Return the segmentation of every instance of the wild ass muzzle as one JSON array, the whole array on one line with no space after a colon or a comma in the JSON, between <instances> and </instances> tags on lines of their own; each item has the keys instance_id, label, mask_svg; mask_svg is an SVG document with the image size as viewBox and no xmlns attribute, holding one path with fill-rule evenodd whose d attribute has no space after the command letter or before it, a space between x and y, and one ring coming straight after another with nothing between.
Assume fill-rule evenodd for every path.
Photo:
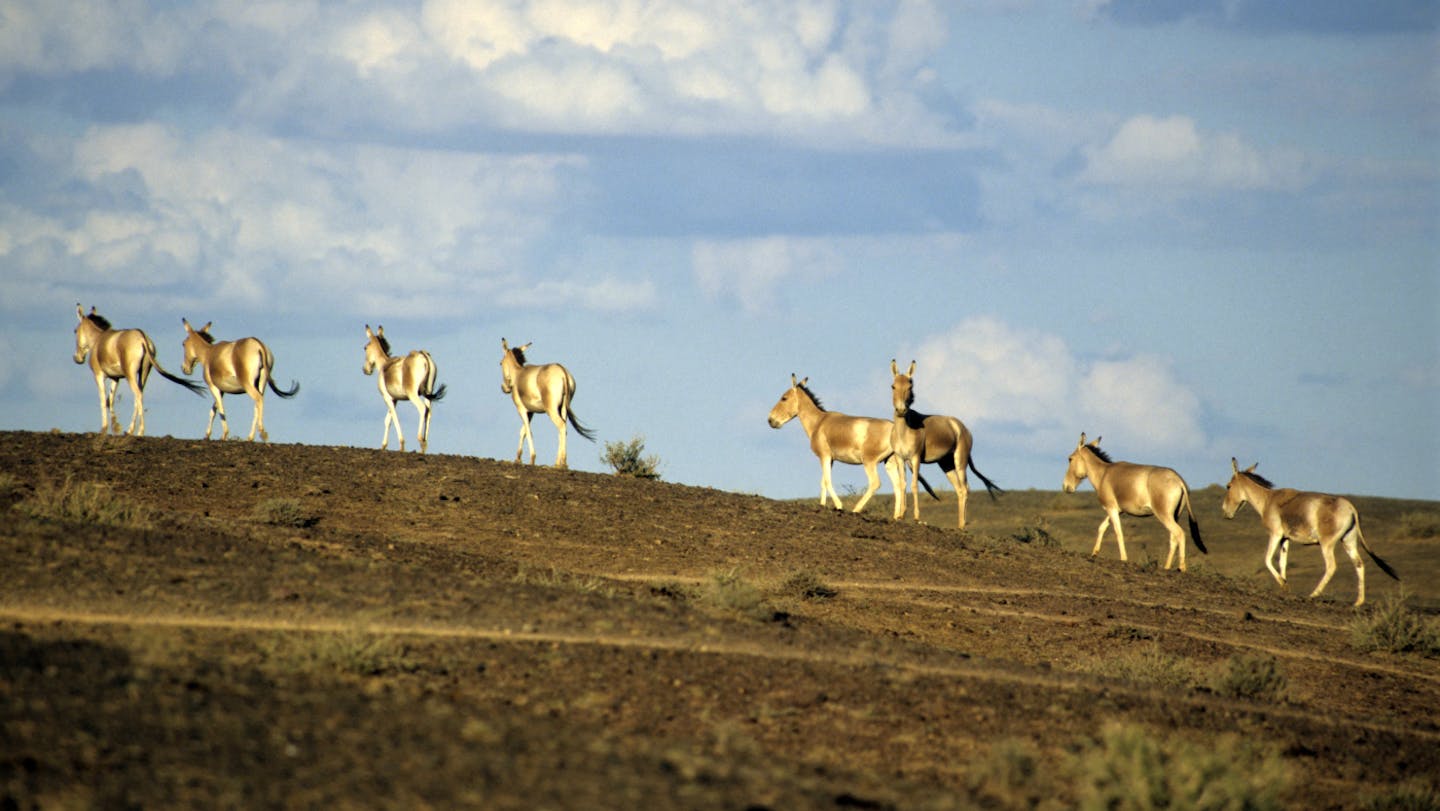
<instances>
[{"instance_id":1,"label":"wild ass muzzle","mask_svg":"<svg viewBox=\"0 0 1440 811\"><path fill-rule=\"evenodd\" d=\"M536 456L530 419L537 413L546 413L557 430L559 444L555 464L557 468L567 468L567 420L583 438L594 442L593 432L580 422L571 405L577 384L568 370L560 364L528 365L525 354L531 342L512 349L502 337L502 392L510 394L521 420L520 438L515 461L520 462L527 439L530 446L530 464L534 463Z\"/></svg>"},{"instance_id":2,"label":"wild ass muzzle","mask_svg":"<svg viewBox=\"0 0 1440 811\"><path fill-rule=\"evenodd\" d=\"M1091 557L1098 555L1106 531L1113 523L1121 561L1128 561L1120 519L1121 514L1136 516L1155 516L1169 533L1169 551L1164 568L1170 569L1178 551L1180 572L1187 569L1183 530L1179 524L1180 512L1184 511L1188 519L1190 538L1201 553L1206 553L1193 512L1187 485L1179 474L1170 468L1114 461L1099 448L1100 438L1089 444L1083 432L1076 447L1070 456L1062 486L1065 492L1072 494L1086 477L1090 480L1106 516L1100 525Z\"/></svg>"},{"instance_id":3,"label":"wild ass muzzle","mask_svg":"<svg viewBox=\"0 0 1440 811\"><path fill-rule=\"evenodd\" d=\"M112 430L119 435L120 427L114 409L118 397L120 379L126 380L134 398L132 417L126 433L143 437L145 430L143 391L152 368L166 379L203 397L204 387L194 381L171 374L159 364L154 345L150 338L140 329L113 330L109 321L98 314L94 305L88 315L77 302L76 308L78 323L74 331L76 344L73 359L76 364L86 363L87 358L99 392L101 415L101 435Z\"/></svg>"},{"instance_id":4,"label":"wild ass muzzle","mask_svg":"<svg viewBox=\"0 0 1440 811\"><path fill-rule=\"evenodd\" d=\"M1230 520L1244 503L1248 503L1255 509L1269 535L1265 561L1266 568L1283 588L1288 588L1286 576L1289 542L1319 545L1325 567L1324 575L1309 596L1314 599L1323 592L1336 571L1335 546L1342 541L1356 571L1358 585L1355 607L1363 605L1365 598L1365 568L1358 550L1363 549L1386 574L1399 581L1396 571L1370 549L1362 534L1358 512L1353 503L1344 497L1287 488L1275 489L1272 483L1255 472L1256 463L1242 471L1232 456L1232 476L1227 486L1222 512ZM1279 569L1274 565L1277 549L1279 553Z\"/></svg>"},{"instance_id":5,"label":"wild ass muzzle","mask_svg":"<svg viewBox=\"0 0 1440 811\"><path fill-rule=\"evenodd\" d=\"M217 412L222 422L222 439L228 438L229 430L223 403L223 395L245 393L254 401L254 414L248 439L252 442L258 429L262 441L268 441L268 434L264 427L264 391L267 385L276 395L288 399L299 391L299 383L292 380L292 386L288 391L277 388L272 376L275 359L268 347L258 338L248 337L233 341L216 342L209 331L212 324L208 322L198 330L194 329L185 318L181 320L187 334L182 345L184 355L183 372L189 376L197 363L201 364L203 377L214 400L204 438L210 439Z\"/></svg>"},{"instance_id":6,"label":"wild ass muzzle","mask_svg":"<svg viewBox=\"0 0 1440 811\"><path fill-rule=\"evenodd\" d=\"M972 457L973 439L970 431L957 417L942 415L929 415L913 410L915 363L913 359L906 373L900 374L896 361L892 359L892 406L894 413L892 442L904 465L911 464L915 478L919 479L919 466L923 463L935 463L942 469L957 495L957 528L965 529L969 490L967 468L983 482L992 500L1004 491L977 469ZM915 497L914 517L919 520L919 499L912 480L912 493ZM934 492L926 484L926 489L934 496Z\"/></svg>"},{"instance_id":7,"label":"wild ass muzzle","mask_svg":"<svg viewBox=\"0 0 1440 811\"><path fill-rule=\"evenodd\" d=\"M378 369L377 386L387 407L381 450L387 449L390 426L394 425L401 452L406 447L395 405L396 401L410 401L418 411L417 437L422 454L427 450L429 429L434 402L443 399L448 388L443 384L436 388L438 368L427 350L414 350L403 356L391 356L389 342L385 337L383 325L373 332L367 323L365 327L366 334L364 374L371 375Z\"/></svg>"}]
</instances>

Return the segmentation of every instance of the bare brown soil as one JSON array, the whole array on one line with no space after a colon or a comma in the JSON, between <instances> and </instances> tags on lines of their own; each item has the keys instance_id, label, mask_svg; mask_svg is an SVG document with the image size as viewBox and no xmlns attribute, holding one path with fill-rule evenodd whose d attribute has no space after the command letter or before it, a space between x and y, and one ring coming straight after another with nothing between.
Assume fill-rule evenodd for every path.
<instances>
[{"instance_id":1,"label":"bare brown soil","mask_svg":"<svg viewBox=\"0 0 1440 811\"><path fill-rule=\"evenodd\" d=\"M1355 575L1344 564L1322 600L1304 599L1319 573L1315 550L1291 552L1296 593L1282 592L1261 573L1253 515L1221 523L1214 488L1196 499L1212 553L1183 574L1158 570L1159 530L1131 518L1131 562L1087 556L1100 515L1089 494L1011 493L997 502L973 495L970 533L938 525L953 521L953 501L926 506L931 526L889 521L889 493L865 516L707 489L469 458L343 448L0 432L0 807L960 808L1072 803L1074 784L1044 773L1033 779L1053 796L996 795L981 767L1007 746L1029 747L1054 772L1116 720L1206 747L1234 736L1281 754L1293 778L1282 800L1292 807L1359 808L1405 785L1440 783L1440 663L1423 655L1361 652L1349 643ZM1096 676L1097 663L1152 651L1217 672L1235 657L1273 657L1287 684L1281 701L1226 697L1201 682L1178 687ZM1432 541L1404 541L1370 513L1434 510L1434 503L1379 504L1360 504L1370 544L1401 571L1416 607L1431 609L1440 577ZM34 514L68 482L109 482L115 503L141 506L143 515L100 522ZM1371 604L1398 592L1370 565Z\"/></svg>"}]
</instances>

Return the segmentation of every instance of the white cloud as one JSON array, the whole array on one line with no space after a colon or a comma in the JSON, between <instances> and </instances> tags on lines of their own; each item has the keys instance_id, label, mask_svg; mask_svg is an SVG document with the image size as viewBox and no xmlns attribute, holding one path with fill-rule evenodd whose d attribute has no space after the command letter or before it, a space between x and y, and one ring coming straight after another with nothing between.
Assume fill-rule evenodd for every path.
<instances>
[{"instance_id":1,"label":"white cloud","mask_svg":"<svg viewBox=\"0 0 1440 811\"><path fill-rule=\"evenodd\" d=\"M833 249L821 241L777 236L726 241L700 240L692 249L692 264L697 284L706 294L716 298L733 299L748 313L767 313L776 306L778 287L789 282L811 282L835 273L841 262Z\"/></svg>"},{"instance_id":2,"label":"white cloud","mask_svg":"<svg viewBox=\"0 0 1440 811\"><path fill-rule=\"evenodd\" d=\"M1081 430L1112 437L1138 453L1195 450L1206 441L1200 425L1200 398L1177 378L1167 359L1141 354L1115 359L1093 361L1080 358L1057 336L1040 331L1017 328L991 317L967 319L948 331L923 340L913 352L917 363L916 382L918 409L955 415L972 428L988 425L989 432L1007 435L1008 441L1033 451L1046 452L1073 442Z\"/></svg>"},{"instance_id":3,"label":"white cloud","mask_svg":"<svg viewBox=\"0 0 1440 811\"><path fill-rule=\"evenodd\" d=\"M161 125L96 126L73 142L68 167L57 167L57 181L78 190L123 186L123 196L99 194L81 206L53 215L18 209L0 224L0 266L22 278L49 274L56 290L108 278L124 280L126 289L183 289L191 297L221 295L249 305L272 301L280 289L297 298L369 305L366 295L393 295L418 311L449 313L473 304L478 278L508 272L553 226L554 212L563 207L562 170L579 160L561 155L497 155L373 146L341 146L268 138L218 128L190 136ZM575 305L611 310L619 299L644 291L598 288L574 300ZM365 290L355 290L356 280L365 279Z\"/></svg>"},{"instance_id":4,"label":"white cloud","mask_svg":"<svg viewBox=\"0 0 1440 811\"><path fill-rule=\"evenodd\" d=\"M1086 165L1079 177L1082 182L1098 185L1181 191L1264 190L1293 190L1307 182L1307 171L1303 159L1295 153L1276 150L1266 153L1246 143L1235 133L1203 133L1193 119L1185 116L1157 117L1142 114L1125 121L1107 142L1084 150Z\"/></svg>"},{"instance_id":5,"label":"white cloud","mask_svg":"<svg viewBox=\"0 0 1440 811\"><path fill-rule=\"evenodd\" d=\"M629 281L607 276L597 280L543 280L532 284L516 280L495 294L501 306L514 306L547 310L562 310L578 307L590 310L615 313L641 311L653 308L659 300L654 283L649 280Z\"/></svg>"}]
</instances>

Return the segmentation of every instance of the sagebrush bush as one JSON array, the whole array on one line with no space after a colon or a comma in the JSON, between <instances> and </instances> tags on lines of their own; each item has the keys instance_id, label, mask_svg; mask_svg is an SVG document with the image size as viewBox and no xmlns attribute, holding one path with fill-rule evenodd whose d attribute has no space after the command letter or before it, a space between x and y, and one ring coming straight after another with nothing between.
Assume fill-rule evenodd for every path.
<instances>
[{"instance_id":1,"label":"sagebrush bush","mask_svg":"<svg viewBox=\"0 0 1440 811\"><path fill-rule=\"evenodd\" d=\"M1249 655L1234 655L1222 666L1212 684L1215 693L1228 697L1265 701L1282 701L1286 697L1287 679L1280 670L1274 657Z\"/></svg>"},{"instance_id":2,"label":"sagebrush bush","mask_svg":"<svg viewBox=\"0 0 1440 811\"><path fill-rule=\"evenodd\" d=\"M1156 644L1151 644L1138 651L1096 657L1080 664L1077 669L1099 676L1138 685L1151 685L1164 688L1187 689L1197 684L1197 667L1189 660L1166 653Z\"/></svg>"},{"instance_id":3,"label":"sagebrush bush","mask_svg":"<svg viewBox=\"0 0 1440 811\"><path fill-rule=\"evenodd\" d=\"M275 526L298 528L314 526L319 520L318 516L305 509L297 499L289 498L271 498L256 504L251 514L255 520Z\"/></svg>"},{"instance_id":4,"label":"sagebrush bush","mask_svg":"<svg viewBox=\"0 0 1440 811\"><path fill-rule=\"evenodd\" d=\"M1263 811L1283 808L1281 798L1291 782L1288 770L1277 750L1252 745L1234 736L1225 736L1200 744L1155 732L1136 724L1110 723L1101 732L1099 739L1075 755L1070 768L1076 795L1076 808L1110 811L1148 811L1152 809L1187 809L1223 811Z\"/></svg>"},{"instance_id":5,"label":"sagebrush bush","mask_svg":"<svg viewBox=\"0 0 1440 811\"><path fill-rule=\"evenodd\" d=\"M1361 651L1416 652L1431 656L1440 655L1440 619L1423 617L1405 607L1403 595L1389 597L1352 621L1350 625L1351 645Z\"/></svg>"},{"instance_id":6,"label":"sagebrush bush","mask_svg":"<svg viewBox=\"0 0 1440 811\"><path fill-rule=\"evenodd\" d=\"M644 436L637 435L627 442L618 441L606 443L604 452L601 457L601 461L610 467L617 474L652 480L660 480L659 466L660 462L659 456L645 455Z\"/></svg>"},{"instance_id":7,"label":"sagebrush bush","mask_svg":"<svg viewBox=\"0 0 1440 811\"><path fill-rule=\"evenodd\" d=\"M754 585L741 578L736 570L713 573L701 587L699 596L701 604L712 609L752 619L763 620L771 618L774 614L773 608L766 603L760 590Z\"/></svg>"}]
</instances>

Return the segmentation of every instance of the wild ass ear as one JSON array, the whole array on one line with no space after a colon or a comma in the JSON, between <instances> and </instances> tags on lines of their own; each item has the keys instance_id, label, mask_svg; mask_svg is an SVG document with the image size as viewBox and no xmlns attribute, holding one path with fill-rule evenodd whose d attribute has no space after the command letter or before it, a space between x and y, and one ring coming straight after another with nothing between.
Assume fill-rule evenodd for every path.
<instances>
[{"instance_id":1,"label":"wild ass ear","mask_svg":"<svg viewBox=\"0 0 1440 811\"><path fill-rule=\"evenodd\" d=\"M208 333L213 325L213 321L208 321L204 326L200 328L199 332L204 333Z\"/></svg>"},{"instance_id":2,"label":"wild ass ear","mask_svg":"<svg viewBox=\"0 0 1440 811\"><path fill-rule=\"evenodd\" d=\"M791 378L791 387L793 388L797 386L798 382L796 375L792 371Z\"/></svg>"},{"instance_id":3,"label":"wild ass ear","mask_svg":"<svg viewBox=\"0 0 1440 811\"><path fill-rule=\"evenodd\" d=\"M893 357L890 366L892 375L898 375L898 369L896 361Z\"/></svg>"},{"instance_id":4,"label":"wild ass ear","mask_svg":"<svg viewBox=\"0 0 1440 811\"><path fill-rule=\"evenodd\" d=\"M84 320L83 306L78 302L76 306L77 316L78 320Z\"/></svg>"},{"instance_id":5,"label":"wild ass ear","mask_svg":"<svg viewBox=\"0 0 1440 811\"><path fill-rule=\"evenodd\" d=\"M1239 473L1238 463L1235 457L1232 457L1232 473Z\"/></svg>"},{"instance_id":6,"label":"wild ass ear","mask_svg":"<svg viewBox=\"0 0 1440 811\"><path fill-rule=\"evenodd\" d=\"M913 377L916 367L916 361L912 359L910 363L909 368L907 372L907 377Z\"/></svg>"},{"instance_id":7,"label":"wild ass ear","mask_svg":"<svg viewBox=\"0 0 1440 811\"><path fill-rule=\"evenodd\" d=\"M383 338L384 332L383 325L377 325L376 336Z\"/></svg>"},{"instance_id":8,"label":"wild ass ear","mask_svg":"<svg viewBox=\"0 0 1440 811\"><path fill-rule=\"evenodd\" d=\"M1253 473L1258 465L1258 462L1253 464L1248 468L1244 471L1248 473Z\"/></svg>"},{"instance_id":9,"label":"wild ass ear","mask_svg":"<svg viewBox=\"0 0 1440 811\"><path fill-rule=\"evenodd\" d=\"M373 333L369 325L365 324L365 330L368 337L373 337Z\"/></svg>"},{"instance_id":10,"label":"wild ass ear","mask_svg":"<svg viewBox=\"0 0 1440 811\"><path fill-rule=\"evenodd\" d=\"M807 377L800 381L800 386L804 386L808 384L808 375Z\"/></svg>"},{"instance_id":11,"label":"wild ass ear","mask_svg":"<svg viewBox=\"0 0 1440 811\"><path fill-rule=\"evenodd\" d=\"M1082 431L1077 445L1077 449L1084 446L1086 443L1086 433Z\"/></svg>"}]
</instances>

